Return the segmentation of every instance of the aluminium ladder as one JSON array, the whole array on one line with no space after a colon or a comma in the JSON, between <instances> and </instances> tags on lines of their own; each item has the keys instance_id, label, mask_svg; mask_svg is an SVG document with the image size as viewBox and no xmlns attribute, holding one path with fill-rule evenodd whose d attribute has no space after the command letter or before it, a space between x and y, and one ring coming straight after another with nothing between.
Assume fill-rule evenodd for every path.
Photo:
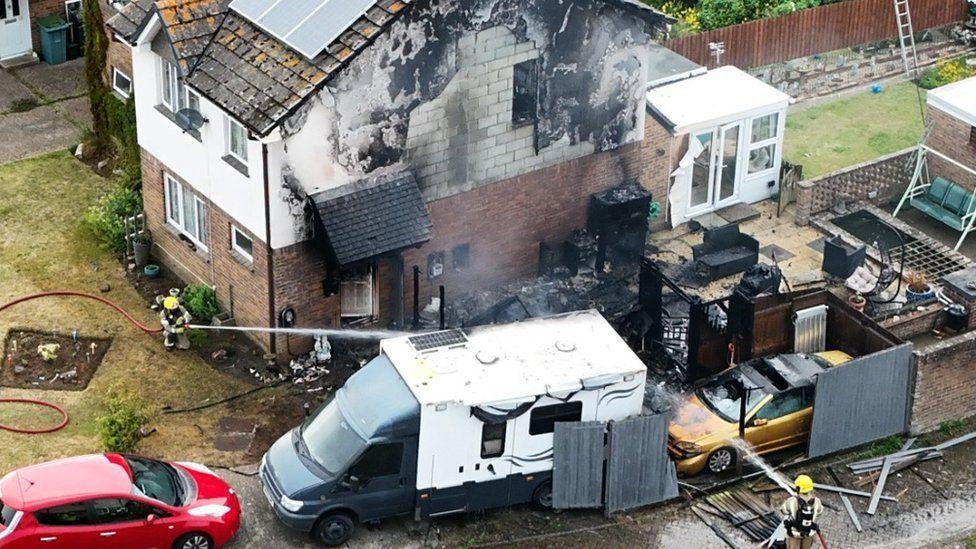
<instances>
[{"instance_id":1,"label":"aluminium ladder","mask_svg":"<svg viewBox=\"0 0 976 549\"><path fill-rule=\"evenodd\" d=\"M908 76L913 79L917 77L917 51L910 11L909 0L894 0L894 6L899 39L905 71Z\"/></svg>"}]
</instances>

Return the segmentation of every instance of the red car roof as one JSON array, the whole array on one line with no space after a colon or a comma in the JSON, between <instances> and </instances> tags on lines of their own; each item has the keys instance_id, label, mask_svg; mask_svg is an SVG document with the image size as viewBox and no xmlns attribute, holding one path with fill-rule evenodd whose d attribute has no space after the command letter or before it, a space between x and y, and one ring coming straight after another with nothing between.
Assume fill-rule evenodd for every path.
<instances>
[{"instance_id":1,"label":"red car roof","mask_svg":"<svg viewBox=\"0 0 976 549\"><path fill-rule=\"evenodd\" d=\"M122 457L116 454L101 454L68 458L26 467L10 473L0 480L0 495L5 505L27 512L97 497L119 497L131 494L133 487L130 470Z\"/></svg>"}]
</instances>

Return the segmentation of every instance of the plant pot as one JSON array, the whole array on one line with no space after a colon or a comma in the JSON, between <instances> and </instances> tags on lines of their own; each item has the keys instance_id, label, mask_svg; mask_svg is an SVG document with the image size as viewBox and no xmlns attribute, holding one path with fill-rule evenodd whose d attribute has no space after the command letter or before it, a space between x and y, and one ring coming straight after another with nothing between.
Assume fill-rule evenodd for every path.
<instances>
[{"instance_id":1,"label":"plant pot","mask_svg":"<svg viewBox=\"0 0 976 549\"><path fill-rule=\"evenodd\" d=\"M152 245L151 242L147 242L133 241L133 252L135 264L139 268L146 266L150 260L150 253Z\"/></svg>"},{"instance_id":2,"label":"plant pot","mask_svg":"<svg viewBox=\"0 0 976 549\"><path fill-rule=\"evenodd\" d=\"M906 286L905 293L906 301L909 303L917 303L931 300L935 298L935 294L931 286L927 286L925 290L921 292L917 292Z\"/></svg>"},{"instance_id":3,"label":"plant pot","mask_svg":"<svg viewBox=\"0 0 976 549\"><path fill-rule=\"evenodd\" d=\"M143 274L148 278L155 278L159 275L160 269L159 265L150 264L143 267Z\"/></svg>"},{"instance_id":4,"label":"plant pot","mask_svg":"<svg viewBox=\"0 0 976 549\"><path fill-rule=\"evenodd\" d=\"M866 305L866 301L863 297L857 300L853 295L848 301L851 308L859 312L863 312Z\"/></svg>"}]
</instances>

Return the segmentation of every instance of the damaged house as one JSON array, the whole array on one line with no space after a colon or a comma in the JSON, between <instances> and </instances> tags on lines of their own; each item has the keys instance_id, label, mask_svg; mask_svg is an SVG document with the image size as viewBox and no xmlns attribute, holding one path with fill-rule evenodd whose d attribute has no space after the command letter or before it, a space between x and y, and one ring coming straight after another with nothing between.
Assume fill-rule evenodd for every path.
<instances>
[{"instance_id":1,"label":"damaged house","mask_svg":"<svg viewBox=\"0 0 976 549\"><path fill-rule=\"evenodd\" d=\"M671 20L633 0L579 0L535 3L522 0L402 1L322 0L311 6L264 0L136 0L108 22L110 31L130 43L143 171L145 213L159 261L185 279L213 285L222 304L241 325L333 326L368 322L400 326L414 299L415 271L419 303L427 303L443 285L451 296L535 274L540 241L560 241L585 224L589 196L625 182L637 182L658 198L668 194L670 142L668 131L646 111L648 84L686 75L699 67L655 43ZM272 352L284 341L259 341Z\"/></svg>"}]
</instances>

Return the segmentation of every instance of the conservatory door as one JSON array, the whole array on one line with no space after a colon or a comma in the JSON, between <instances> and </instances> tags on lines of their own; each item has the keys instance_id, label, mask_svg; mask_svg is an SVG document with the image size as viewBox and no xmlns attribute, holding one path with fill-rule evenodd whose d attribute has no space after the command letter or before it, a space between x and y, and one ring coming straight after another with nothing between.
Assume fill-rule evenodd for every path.
<instances>
[{"instance_id":1,"label":"conservatory door","mask_svg":"<svg viewBox=\"0 0 976 549\"><path fill-rule=\"evenodd\" d=\"M718 209L736 202L738 198L739 150L742 123L736 123L721 127L719 131L720 137L719 146L716 152L716 167L714 181L714 208Z\"/></svg>"}]
</instances>

